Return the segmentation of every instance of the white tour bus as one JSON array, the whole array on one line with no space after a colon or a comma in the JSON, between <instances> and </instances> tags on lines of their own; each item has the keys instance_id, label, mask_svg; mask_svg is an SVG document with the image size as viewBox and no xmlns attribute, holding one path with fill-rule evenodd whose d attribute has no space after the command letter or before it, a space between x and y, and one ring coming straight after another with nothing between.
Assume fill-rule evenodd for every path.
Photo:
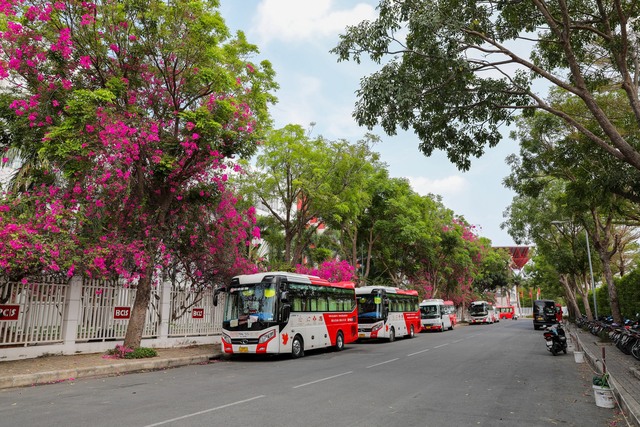
<instances>
[{"instance_id":1,"label":"white tour bus","mask_svg":"<svg viewBox=\"0 0 640 427\"><path fill-rule=\"evenodd\" d=\"M420 304L421 322L423 331L429 331L433 330L436 331L452 330L453 328L449 312L442 299L425 299Z\"/></svg>"},{"instance_id":2,"label":"white tour bus","mask_svg":"<svg viewBox=\"0 0 640 427\"><path fill-rule=\"evenodd\" d=\"M296 358L304 355L305 350L332 347L340 351L347 344L357 340L357 314L354 284L350 282L331 283L316 276L284 272L268 272L255 274L235 276L229 285L217 290L214 299L214 305L218 304L218 294L225 294L221 341L223 353L236 354L287 353Z\"/></svg>"},{"instance_id":3,"label":"white tour bus","mask_svg":"<svg viewBox=\"0 0 640 427\"><path fill-rule=\"evenodd\" d=\"M386 339L391 342L397 337L407 337L412 338L421 329L418 293L414 290L405 290L393 287L383 286L364 286L355 289L358 308L358 337L362 339Z\"/></svg>"},{"instance_id":4,"label":"white tour bus","mask_svg":"<svg viewBox=\"0 0 640 427\"><path fill-rule=\"evenodd\" d=\"M469 308L470 322L472 324L480 323L487 324L493 324L495 320L495 310L492 304L486 301L475 301L471 303Z\"/></svg>"}]
</instances>

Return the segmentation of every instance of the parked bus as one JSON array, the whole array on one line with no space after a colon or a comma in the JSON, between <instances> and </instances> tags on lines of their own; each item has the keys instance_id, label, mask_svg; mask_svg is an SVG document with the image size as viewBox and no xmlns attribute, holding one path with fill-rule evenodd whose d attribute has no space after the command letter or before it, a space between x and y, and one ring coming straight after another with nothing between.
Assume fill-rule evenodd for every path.
<instances>
[{"instance_id":1,"label":"parked bus","mask_svg":"<svg viewBox=\"0 0 640 427\"><path fill-rule=\"evenodd\" d=\"M516 315L514 306L496 306L496 310L500 319L508 319L517 320L517 313Z\"/></svg>"},{"instance_id":2,"label":"parked bus","mask_svg":"<svg viewBox=\"0 0 640 427\"><path fill-rule=\"evenodd\" d=\"M444 303L446 312L449 314L452 326L454 328L457 323L457 318L456 309L454 305L453 301L447 300Z\"/></svg>"},{"instance_id":3,"label":"parked bus","mask_svg":"<svg viewBox=\"0 0 640 427\"><path fill-rule=\"evenodd\" d=\"M214 304L218 302L218 294L222 292L225 296L221 342L223 352L228 354L263 353L289 353L295 358L303 356L306 350L333 346L337 350L342 350L344 345L358 339L357 313L354 284L350 282L332 283L315 276L283 272L268 272L249 275L242 275L234 277L229 285L217 291Z\"/></svg>"},{"instance_id":4,"label":"parked bus","mask_svg":"<svg viewBox=\"0 0 640 427\"><path fill-rule=\"evenodd\" d=\"M414 337L416 332L420 331L421 327L418 293L414 290L403 290L395 287L379 286L366 286L355 289L358 305L358 337L364 339L386 339L391 342L398 336Z\"/></svg>"},{"instance_id":5,"label":"parked bus","mask_svg":"<svg viewBox=\"0 0 640 427\"><path fill-rule=\"evenodd\" d=\"M556 312L557 312L556 307L555 301L551 300L533 300L533 324L535 331L546 326L550 326L557 323Z\"/></svg>"},{"instance_id":6,"label":"parked bus","mask_svg":"<svg viewBox=\"0 0 640 427\"><path fill-rule=\"evenodd\" d=\"M422 301L420 304L421 322L422 330L425 331L432 331L431 330L443 332L445 330L449 330L453 329L450 317L443 299L428 299Z\"/></svg>"},{"instance_id":7,"label":"parked bus","mask_svg":"<svg viewBox=\"0 0 640 427\"><path fill-rule=\"evenodd\" d=\"M490 324L494 323L496 317L494 308L489 302L485 301L475 301L471 303L469 308L470 322L471 324L482 323Z\"/></svg>"}]
</instances>

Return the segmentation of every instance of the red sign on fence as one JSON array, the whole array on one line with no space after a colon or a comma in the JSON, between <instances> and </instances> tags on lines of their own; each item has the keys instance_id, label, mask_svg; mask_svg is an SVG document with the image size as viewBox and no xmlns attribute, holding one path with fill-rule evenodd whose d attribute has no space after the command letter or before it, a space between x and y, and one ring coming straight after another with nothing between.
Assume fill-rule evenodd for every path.
<instances>
[{"instance_id":1,"label":"red sign on fence","mask_svg":"<svg viewBox=\"0 0 640 427\"><path fill-rule=\"evenodd\" d=\"M129 319L130 317L131 312L131 308L129 307L114 307L114 319Z\"/></svg>"},{"instance_id":2,"label":"red sign on fence","mask_svg":"<svg viewBox=\"0 0 640 427\"><path fill-rule=\"evenodd\" d=\"M205 318L204 317L204 308L193 308L192 311L192 318L197 319Z\"/></svg>"},{"instance_id":3,"label":"red sign on fence","mask_svg":"<svg viewBox=\"0 0 640 427\"><path fill-rule=\"evenodd\" d=\"M18 320L19 313L20 309L20 305L0 305L0 321L11 321Z\"/></svg>"}]
</instances>

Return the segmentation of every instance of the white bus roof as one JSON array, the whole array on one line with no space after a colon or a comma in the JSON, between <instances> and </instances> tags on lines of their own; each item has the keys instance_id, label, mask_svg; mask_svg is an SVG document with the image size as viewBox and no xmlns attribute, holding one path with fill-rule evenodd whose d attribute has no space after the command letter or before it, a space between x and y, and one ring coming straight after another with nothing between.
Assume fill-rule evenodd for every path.
<instances>
[{"instance_id":1,"label":"white bus roof","mask_svg":"<svg viewBox=\"0 0 640 427\"><path fill-rule=\"evenodd\" d=\"M314 283L326 283L327 281L316 276L288 272L276 271L271 272L263 272L252 274L235 276L234 279L237 279L240 284L247 284L260 283L266 276L282 276L286 277L288 281L294 281L300 283L305 283L309 284Z\"/></svg>"},{"instance_id":2,"label":"white bus roof","mask_svg":"<svg viewBox=\"0 0 640 427\"><path fill-rule=\"evenodd\" d=\"M444 300L442 299L424 299L420 304L420 305L439 304L444 304Z\"/></svg>"},{"instance_id":3,"label":"white bus roof","mask_svg":"<svg viewBox=\"0 0 640 427\"><path fill-rule=\"evenodd\" d=\"M361 287L357 287L356 290L356 294L369 294L375 290L384 290L388 293L397 293L397 289L393 287L385 286L365 286Z\"/></svg>"},{"instance_id":4,"label":"white bus roof","mask_svg":"<svg viewBox=\"0 0 640 427\"><path fill-rule=\"evenodd\" d=\"M370 294L374 291L379 290L384 290L388 294L396 294L418 296L417 291L413 290L409 290L401 289L395 287L385 286L365 286L361 287L355 287L356 295L365 295Z\"/></svg>"}]
</instances>

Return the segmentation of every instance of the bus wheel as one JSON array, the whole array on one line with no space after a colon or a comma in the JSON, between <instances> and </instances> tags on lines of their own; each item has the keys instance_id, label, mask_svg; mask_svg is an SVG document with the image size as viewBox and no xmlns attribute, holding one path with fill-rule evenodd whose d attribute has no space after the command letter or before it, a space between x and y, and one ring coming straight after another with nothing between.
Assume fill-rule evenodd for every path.
<instances>
[{"instance_id":1,"label":"bus wheel","mask_svg":"<svg viewBox=\"0 0 640 427\"><path fill-rule=\"evenodd\" d=\"M392 327L389 332L388 342L393 342L395 339L395 331L393 327Z\"/></svg>"},{"instance_id":2,"label":"bus wheel","mask_svg":"<svg viewBox=\"0 0 640 427\"><path fill-rule=\"evenodd\" d=\"M342 331L338 331L336 338L336 342L335 349L336 351L340 351L344 349L344 339Z\"/></svg>"},{"instance_id":3,"label":"bus wheel","mask_svg":"<svg viewBox=\"0 0 640 427\"><path fill-rule=\"evenodd\" d=\"M292 345L292 357L295 358L299 358L303 356L304 356L304 347L303 342L300 336L296 335L293 340Z\"/></svg>"},{"instance_id":4,"label":"bus wheel","mask_svg":"<svg viewBox=\"0 0 640 427\"><path fill-rule=\"evenodd\" d=\"M409 335L408 333L408 338L414 338L415 336L414 326L412 324L410 327Z\"/></svg>"}]
</instances>

